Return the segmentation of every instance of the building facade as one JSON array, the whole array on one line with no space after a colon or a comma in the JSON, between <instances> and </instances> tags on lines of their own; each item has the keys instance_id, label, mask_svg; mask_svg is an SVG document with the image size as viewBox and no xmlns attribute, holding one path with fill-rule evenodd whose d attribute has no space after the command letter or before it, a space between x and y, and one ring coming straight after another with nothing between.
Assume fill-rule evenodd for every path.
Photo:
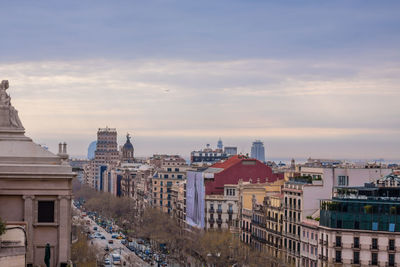
<instances>
[{"instance_id":1,"label":"building facade","mask_svg":"<svg viewBox=\"0 0 400 267\"><path fill-rule=\"evenodd\" d=\"M346 266L351 264L365 266L398 266L400 262L400 214L400 188L396 186L385 186L384 183L368 184L364 187L343 188L339 188L332 199L321 200L320 207L320 216L319 237L320 245L319 252L320 266L328 266L334 264L338 266Z\"/></svg>"},{"instance_id":2,"label":"building facade","mask_svg":"<svg viewBox=\"0 0 400 267\"><path fill-rule=\"evenodd\" d=\"M189 167L184 159L176 155L172 155L167 157L163 157L161 160L161 168L157 169L155 174L152 179L153 190L152 195L153 193L152 199L153 201L152 206L158 208L164 212L170 214L172 209L172 197L171 199L172 187L173 185L182 181L186 180L186 171Z\"/></svg>"},{"instance_id":3,"label":"building facade","mask_svg":"<svg viewBox=\"0 0 400 267\"><path fill-rule=\"evenodd\" d=\"M8 87L8 81L2 81L0 89L0 204L0 216L8 226L15 226L20 228L26 238L23 250L18 244L15 250L8 251L8 253L23 253L24 257L24 264L19 266L35 266L42 265L45 253L45 247L49 243L51 254L51 266L67 266L71 256L71 210L72 180L75 176L68 162L66 143L60 144L59 153L55 155L39 145L35 144L31 139L25 136L23 127L17 112L11 104L9 95L5 92ZM0 260L1 266L11 266L4 263L4 256L11 256L2 254L7 251L2 248L0 254Z\"/></svg>"}]
</instances>

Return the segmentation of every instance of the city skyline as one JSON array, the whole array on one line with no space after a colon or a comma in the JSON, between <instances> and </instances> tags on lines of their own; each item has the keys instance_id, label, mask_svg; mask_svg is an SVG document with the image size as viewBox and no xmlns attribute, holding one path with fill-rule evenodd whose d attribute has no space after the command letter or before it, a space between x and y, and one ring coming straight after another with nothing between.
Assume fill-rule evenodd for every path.
<instances>
[{"instance_id":1,"label":"city skyline","mask_svg":"<svg viewBox=\"0 0 400 267\"><path fill-rule=\"evenodd\" d=\"M48 2L34 3L28 2L3 4L7 12L0 20L3 25L11 25L3 31L1 73L10 83L9 93L29 135L37 142L47 145L54 152L60 138L68 142L70 155L85 155L89 143L94 140L97 127L117 127L120 139L127 131L133 134L137 155L149 155L156 153L189 154L191 150L203 148L206 143L214 144L220 136L226 145L237 145L240 152L250 152L251 141L258 139L264 141L270 157L319 157L368 159L381 158L399 160L400 113L397 100L400 95L399 34L398 2L389 1L384 5L370 1L340 1L336 3L271 3L240 1L231 1L192 3L178 1L110 4L104 1L93 3L54 3Z\"/></svg>"}]
</instances>

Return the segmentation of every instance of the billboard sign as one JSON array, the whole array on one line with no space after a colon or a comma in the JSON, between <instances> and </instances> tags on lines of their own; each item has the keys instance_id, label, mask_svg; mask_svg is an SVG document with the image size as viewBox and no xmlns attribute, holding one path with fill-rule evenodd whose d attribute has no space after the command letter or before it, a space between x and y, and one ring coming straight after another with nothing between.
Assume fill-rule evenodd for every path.
<instances>
[{"instance_id":1,"label":"billboard sign","mask_svg":"<svg viewBox=\"0 0 400 267\"><path fill-rule=\"evenodd\" d=\"M186 197L187 197L186 208L186 215L187 223L192 226L200 228L204 228L204 216L205 194L204 181L202 172L188 171L187 174Z\"/></svg>"}]
</instances>

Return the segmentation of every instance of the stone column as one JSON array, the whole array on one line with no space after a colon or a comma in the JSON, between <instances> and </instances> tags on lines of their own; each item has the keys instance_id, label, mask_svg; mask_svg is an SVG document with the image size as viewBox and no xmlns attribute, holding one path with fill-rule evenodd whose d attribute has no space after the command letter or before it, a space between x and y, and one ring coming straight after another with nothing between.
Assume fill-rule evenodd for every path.
<instances>
[{"instance_id":1,"label":"stone column","mask_svg":"<svg viewBox=\"0 0 400 267\"><path fill-rule=\"evenodd\" d=\"M59 258L59 262L67 262L70 258L71 235L71 196L58 196L59 202L59 229L58 227L59 235L59 242L58 246L59 252L58 251Z\"/></svg>"},{"instance_id":2,"label":"stone column","mask_svg":"<svg viewBox=\"0 0 400 267\"><path fill-rule=\"evenodd\" d=\"M27 224L27 230L26 228L27 238L27 246L26 263L33 263L33 251L34 253L33 240L34 236L33 229L33 225L35 221L34 214L34 204L33 202L35 197L32 195L24 195L23 198L25 200L24 205L24 220Z\"/></svg>"}]
</instances>

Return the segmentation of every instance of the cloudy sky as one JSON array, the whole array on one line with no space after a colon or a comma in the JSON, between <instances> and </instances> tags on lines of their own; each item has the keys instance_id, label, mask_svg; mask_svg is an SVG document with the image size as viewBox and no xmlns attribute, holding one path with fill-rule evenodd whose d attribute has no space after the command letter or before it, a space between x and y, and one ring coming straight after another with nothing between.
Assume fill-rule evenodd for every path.
<instances>
[{"instance_id":1,"label":"cloudy sky","mask_svg":"<svg viewBox=\"0 0 400 267\"><path fill-rule=\"evenodd\" d=\"M97 128L108 126L117 128L121 145L127 132L133 134L136 154L143 156L159 153L178 153L187 157L192 149L201 149L207 142L214 146L220 136L226 145L237 145L241 153L249 152L252 140L257 139L264 141L268 158L305 158L309 157L400 160L400 1L269 1L251 0L149 1L11 1L7 4L1 3L0 79L9 79L12 104L17 108L28 135L38 143L46 144L55 152L57 141L67 141L71 155L85 155L90 141L95 140Z\"/></svg>"}]
</instances>

